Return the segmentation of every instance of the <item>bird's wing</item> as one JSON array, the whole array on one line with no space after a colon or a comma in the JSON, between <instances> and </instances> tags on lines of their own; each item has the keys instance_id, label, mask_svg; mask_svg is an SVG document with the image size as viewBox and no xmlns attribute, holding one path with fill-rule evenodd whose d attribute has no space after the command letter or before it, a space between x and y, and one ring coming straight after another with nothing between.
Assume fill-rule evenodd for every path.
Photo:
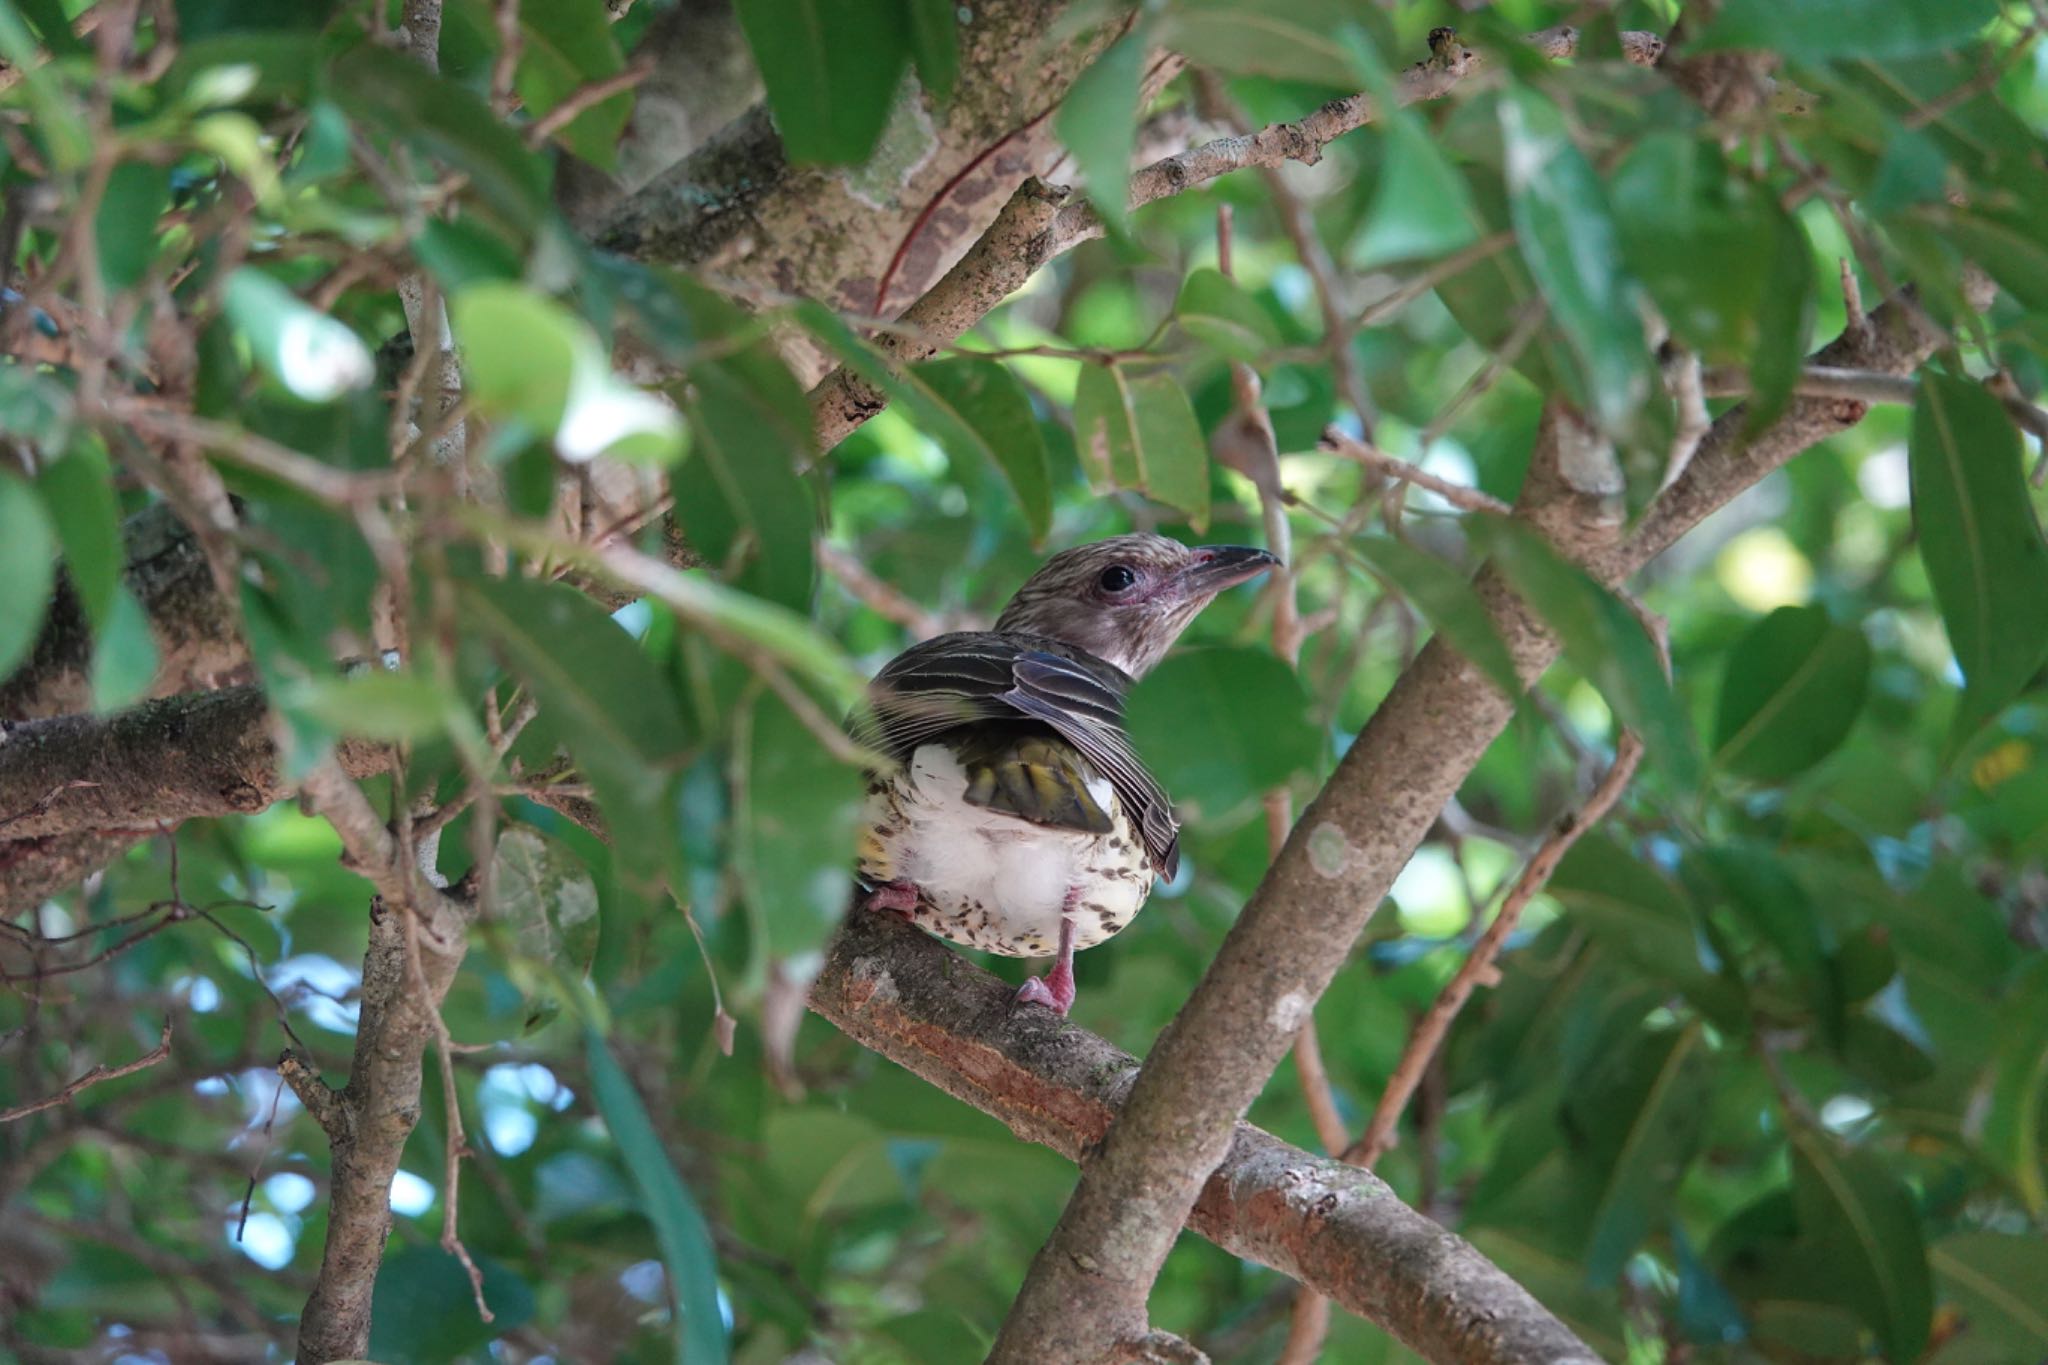
<instances>
[{"instance_id":1,"label":"bird's wing","mask_svg":"<svg viewBox=\"0 0 2048 1365\"><path fill-rule=\"evenodd\" d=\"M1178 868L1177 830L1168 797L1140 760L1122 727L1122 701L1130 679L1104 661L1075 658L1032 637L970 631L938 637L911 648L884 668L869 689L869 713L855 727L865 743L905 762L920 744L976 722L1034 720L1051 728L1108 780L1139 832L1155 871L1169 880ZM1074 795L1071 784L1059 783L1061 796ZM1011 812L1031 818L1028 807ZM1005 808L1001 798L987 804Z\"/></svg>"}]
</instances>

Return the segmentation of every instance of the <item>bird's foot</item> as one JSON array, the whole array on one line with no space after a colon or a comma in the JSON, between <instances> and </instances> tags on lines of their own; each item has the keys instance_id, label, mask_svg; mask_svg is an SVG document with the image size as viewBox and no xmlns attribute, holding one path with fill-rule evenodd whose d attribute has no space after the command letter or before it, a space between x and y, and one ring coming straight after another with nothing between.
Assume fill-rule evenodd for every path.
<instances>
[{"instance_id":1,"label":"bird's foot","mask_svg":"<svg viewBox=\"0 0 2048 1365\"><path fill-rule=\"evenodd\" d=\"M1076 990L1070 974L1063 975L1056 970L1045 977L1034 977L1027 980L1016 994L1015 1004L1036 1004L1046 1006L1062 1017L1067 1015L1076 996Z\"/></svg>"},{"instance_id":2,"label":"bird's foot","mask_svg":"<svg viewBox=\"0 0 2048 1365\"><path fill-rule=\"evenodd\" d=\"M909 919L917 908L920 900L920 890L914 882L899 879L876 884L861 901L863 910L895 912Z\"/></svg>"}]
</instances>

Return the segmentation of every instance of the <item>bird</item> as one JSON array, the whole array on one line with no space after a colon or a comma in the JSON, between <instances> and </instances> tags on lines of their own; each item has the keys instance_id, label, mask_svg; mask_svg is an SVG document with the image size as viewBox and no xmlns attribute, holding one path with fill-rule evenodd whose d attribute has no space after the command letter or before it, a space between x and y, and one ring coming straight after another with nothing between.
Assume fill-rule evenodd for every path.
<instances>
[{"instance_id":1,"label":"bird","mask_svg":"<svg viewBox=\"0 0 2048 1365\"><path fill-rule=\"evenodd\" d=\"M883 667L871 683L854 734L887 762L872 773L861 825L857 878L864 910L897 912L931 935L1008 956L1056 956L1050 972L1027 981L1015 999L1066 1015L1075 997L1072 956L1124 929L1145 903L1155 878L1171 880L1178 870L1178 829L1168 795L1143 764L1123 726L1123 704L1130 687L1160 661L1191 620L1223 590L1264 573L1281 562L1266 550L1239 545L1188 546L1156 534L1134 533L1079 545L1054 554L1018 589L989 631L950 632L912 646Z\"/></svg>"}]
</instances>

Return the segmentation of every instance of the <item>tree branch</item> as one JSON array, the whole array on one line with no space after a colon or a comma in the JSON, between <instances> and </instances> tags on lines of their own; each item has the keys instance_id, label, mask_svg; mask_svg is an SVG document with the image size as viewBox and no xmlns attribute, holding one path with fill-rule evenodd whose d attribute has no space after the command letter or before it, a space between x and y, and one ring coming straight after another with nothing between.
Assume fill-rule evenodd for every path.
<instances>
[{"instance_id":1,"label":"tree branch","mask_svg":"<svg viewBox=\"0 0 2048 1365\"><path fill-rule=\"evenodd\" d=\"M143 1055L127 1063L114 1066L96 1065L80 1075L52 1094L0 1111L0 1124L5 1124L66 1103L85 1089L102 1082L131 1075L155 1065L169 1056L172 1028L171 1020L166 1017L158 1044Z\"/></svg>"},{"instance_id":2,"label":"tree branch","mask_svg":"<svg viewBox=\"0 0 2048 1365\"><path fill-rule=\"evenodd\" d=\"M1201 1195L1185 1218L1188 1226L1226 1250L1291 1275L1383 1327L1426 1358L1489 1365L1528 1362L1594 1362L1598 1358L1513 1280L1460 1239L1404 1204L1370 1173L1297 1149L1248 1124L1237 1124L1228 1135L1224 1159L1198 1183ZM892 916L855 913L836 939L810 992L810 1006L854 1039L1004 1123L1018 1136L1081 1162L1100 1141L1125 1103L1138 1062L1097 1036L1039 1012L1013 1009L1013 989Z\"/></svg>"}]
</instances>

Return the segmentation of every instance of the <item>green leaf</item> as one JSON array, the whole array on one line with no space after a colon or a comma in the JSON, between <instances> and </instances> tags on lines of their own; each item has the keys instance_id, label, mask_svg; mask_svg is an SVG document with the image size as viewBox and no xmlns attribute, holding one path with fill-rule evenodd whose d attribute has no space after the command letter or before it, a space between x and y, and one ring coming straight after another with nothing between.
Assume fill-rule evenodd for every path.
<instances>
[{"instance_id":1,"label":"green leaf","mask_svg":"<svg viewBox=\"0 0 2048 1365\"><path fill-rule=\"evenodd\" d=\"M816 949L844 915L850 902L857 831L865 782L862 773L833 757L778 697L764 690L754 698L747 729L745 787L737 815L736 866L769 953L781 959Z\"/></svg>"},{"instance_id":2,"label":"green leaf","mask_svg":"<svg viewBox=\"0 0 2048 1365\"><path fill-rule=\"evenodd\" d=\"M514 84L530 117L538 119L559 106L566 97L591 83L618 73L625 66L612 25L603 5L588 3L523 4L518 13L523 43ZM606 171L614 168L616 151L633 108L633 92L624 90L584 110L554 135L555 139L584 160Z\"/></svg>"},{"instance_id":3,"label":"green leaf","mask_svg":"<svg viewBox=\"0 0 2048 1365\"><path fill-rule=\"evenodd\" d=\"M259 269L244 266L232 274L223 295L223 312L249 345L259 365L295 397L311 403L323 403L370 384L375 376L375 363L367 347L351 328L305 303L281 283Z\"/></svg>"},{"instance_id":4,"label":"green leaf","mask_svg":"<svg viewBox=\"0 0 2048 1365\"><path fill-rule=\"evenodd\" d=\"M785 370L765 390L749 383L743 369L716 363L693 370L687 410L695 438L691 457L672 477L678 519L692 547L735 584L760 597L803 613L808 611L814 586L813 537L817 528L816 494L796 469L810 454L808 408Z\"/></svg>"},{"instance_id":5,"label":"green leaf","mask_svg":"<svg viewBox=\"0 0 2048 1365\"><path fill-rule=\"evenodd\" d=\"M1983 1123L1982 1149L2010 1180L2024 1208L2037 1220L2048 1212L2048 1143L2044 1143L2044 1131L2048 1131L2048 963L2036 958L2004 1001L2002 1017L2009 1022L1998 1042L1993 1068L1990 1111Z\"/></svg>"},{"instance_id":6,"label":"green leaf","mask_svg":"<svg viewBox=\"0 0 2048 1365\"><path fill-rule=\"evenodd\" d=\"M1688 45L1698 50L1747 49L1780 53L1796 60L1813 61L1846 58L1893 58L1952 49L1971 39L1997 15L1997 0L1803 0L1793 5L1774 0L1725 0L1716 18Z\"/></svg>"},{"instance_id":7,"label":"green leaf","mask_svg":"<svg viewBox=\"0 0 2048 1365\"><path fill-rule=\"evenodd\" d=\"M147 616L131 592L122 584L116 591L104 618L94 626L94 653L90 679L94 711L104 713L128 707L146 695L155 679L159 658Z\"/></svg>"},{"instance_id":8,"label":"green leaf","mask_svg":"<svg viewBox=\"0 0 2048 1365\"><path fill-rule=\"evenodd\" d=\"M370 668L353 677L310 679L283 692L278 704L308 716L333 734L393 742L416 742L475 725L457 699L441 684L416 672Z\"/></svg>"},{"instance_id":9,"label":"green leaf","mask_svg":"<svg viewBox=\"0 0 2048 1365\"><path fill-rule=\"evenodd\" d=\"M1567 1163L1575 1199L1590 1204L1590 1230L1585 1252L1586 1279L1595 1284L1611 1283L1650 1229L1666 1220L1673 1195L1700 1144L1712 1103L1714 1063L1697 1022L1684 1029L1632 1034L1624 1048L1610 1056L1569 1093L1561 1118L1570 1142Z\"/></svg>"},{"instance_id":10,"label":"green leaf","mask_svg":"<svg viewBox=\"0 0 2048 1365\"><path fill-rule=\"evenodd\" d=\"M1258 75L1312 82L1352 91L1359 83L1358 67L1341 32L1361 20L1358 9L1339 0L1176 0L1168 9L1159 44L1186 57L1192 63L1233 74Z\"/></svg>"},{"instance_id":11,"label":"green leaf","mask_svg":"<svg viewBox=\"0 0 2048 1365\"><path fill-rule=\"evenodd\" d=\"M43 503L30 485L10 474L0 471L0 582L7 586L0 594L0 679L6 678L31 653L40 630L54 582L57 541Z\"/></svg>"},{"instance_id":12,"label":"green leaf","mask_svg":"<svg viewBox=\"0 0 2048 1365\"><path fill-rule=\"evenodd\" d=\"M1172 654L1139 683L1128 702L1128 727L1135 743L1187 819L1223 816L1303 771L1315 771L1327 753L1324 733L1309 719L1310 704L1294 671L1269 652L1239 648L1200 648Z\"/></svg>"},{"instance_id":13,"label":"green leaf","mask_svg":"<svg viewBox=\"0 0 2048 1365\"><path fill-rule=\"evenodd\" d=\"M2023 689L2048 656L2048 552L2026 487L2019 436L1999 402L1975 384L1925 371L1914 407L1909 450L1912 500L1923 560L1965 685L1949 741L1953 750Z\"/></svg>"},{"instance_id":14,"label":"green leaf","mask_svg":"<svg viewBox=\"0 0 2048 1365\"><path fill-rule=\"evenodd\" d=\"M2048 1243L2038 1237L1982 1231L1953 1234L1933 1244L1928 1255L1946 1303L1963 1317L1963 1329L1953 1345L1936 1356L1945 1365L1988 1365L2048 1357L2048 1304L2040 1290L2048 1281Z\"/></svg>"},{"instance_id":15,"label":"green leaf","mask_svg":"<svg viewBox=\"0 0 2048 1365\"><path fill-rule=\"evenodd\" d=\"M1823 1026L1831 1035L1839 1028L1842 1000L1832 958L1834 947L1831 931L1806 892L1771 849L1742 843L1728 842L1688 856L1688 870L1705 872L1709 890L1733 908L1774 952L1793 976L1806 984Z\"/></svg>"},{"instance_id":16,"label":"green leaf","mask_svg":"<svg viewBox=\"0 0 2048 1365\"><path fill-rule=\"evenodd\" d=\"M1885 1165L1867 1153L1839 1148L1829 1138L1804 1130L1793 1137L1793 1196L1801 1234L1815 1241L1834 1268L1835 1300L1856 1312L1876 1334L1883 1352L1894 1362L1916 1361L1928 1341L1934 1301L1919 1214L1910 1191Z\"/></svg>"},{"instance_id":17,"label":"green leaf","mask_svg":"<svg viewBox=\"0 0 2048 1365\"><path fill-rule=\"evenodd\" d=\"M106 452L96 440L83 440L44 468L36 481L64 552L67 570L89 621L97 628L104 625L114 607L114 598L121 588L125 552L121 534L118 501Z\"/></svg>"},{"instance_id":18,"label":"green leaf","mask_svg":"<svg viewBox=\"0 0 2048 1365\"><path fill-rule=\"evenodd\" d=\"M952 458L976 458L1001 475L1015 496L1035 545L1042 542L1050 528L1052 504L1048 454L1026 391L1006 366L998 361L961 357L925 363L910 370L906 386L917 392L911 403L917 417Z\"/></svg>"},{"instance_id":19,"label":"green leaf","mask_svg":"<svg viewBox=\"0 0 2048 1365\"><path fill-rule=\"evenodd\" d=\"M1545 890L1566 908L1570 919L1657 980L1684 992L1723 1032L1738 1035L1747 1028L1747 1006L1738 987L1717 972L1684 891L1658 872L1655 866L1597 830L1576 842L1557 868Z\"/></svg>"},{"instance_id":20,"label":"green leaf","mask_svg":"<svg viewBox=\"0 0 2048 1365\"><path fill-rule=\"evenodd\" d=\"M1085 367L1081 370L1074 409L1076 440L1083 464L1097 488L1127 487L1183 513L1198 532L1207 528L1210 512L1208 452L1186 394L1169 374L1135 374L1118 365Z\"/></svg>"},{"instance_id":21,"label":"green leaf","mask_svg":"<svg viewBox=\"0 0 2048 1365\"><path fill-rule=\"evenodd\" d=\"M654 1227L680 1317L675 1353L677 1365L720 1365L728 1359L728 1345L718 1301L717 1266L708 1225L666 1153L638 1094L601 1036L593 1030L586 1035L586 1054L595 1103L642 1198L641 1208Z\"/></svg>"},{"instance_id":22,"label":"green leaf","mask_svg":"<svg viewBox=\"0 0 2048 1365\"><path fill-rule=\"evenodd\" d=\"M468 1357L494 1339L515 1330L532 1318L536 1307L532 1288L514 1272L485 1254L474 1257L483 1276L483 1294L495 1320L485 1324L476 1311L468 1276L455 1256L437 1246L417 1245L394 1249L377 1269L371 1308L370 1357L382 1361L456 1360Z\"/></svg>"},{"instance_id":23,"label":"green leaf","mask_svg":"<svg viewBox=\"0 0 2048 1365\"><path fill-rule=\"evenodd\" d=\"M526 1025L530 1032L558 1013L565 984L585 980L595 955L600 928L598 892L586 863L566 846L523 826L510 826L499 837L494 859L497 925L510 930L511 974L524 991Z\"/></svg>"},{"instance_id":24,"label":"green leaf","mask_svg":"<svg viewBox=\"0 0 2048 1365\"><path fill-rule=\"evenodd\" d=\"M1384 537L1360 537L1350 546L1381 580L1400 592L1446 642L1479 669L1507 698L1519 698L1524 690L1508 651L1466 575L1448 563L1408 543Z\"/></svg>"},{"instance_id":25,"label":"green leaf","mask_svg":"<svg viewBox=\"0 0 2048 1365\"><path fill-rule=\"evenodd\" d=\"M143 279L153 258L157 221L169 201L170 173L168 167L123 160L112 169L94 222L104 286L110 291L128 291Z\"/></svg>"},{"instance_id":26,"label":"green leaf","mask_svg":"<svg viewBox=\"0 0 2048 1365\"><path fill-rule=\"evenodd\" d=\"M1236 283L1212 267L1202 267L1192 271L1184 282L1174 307L1175 318L1186 331L1224 355L1249 362L1258 360L1280 343L1278 330L1269 314Z\"/></svg>"},{"instance_id":27,"label":"green leaf","mask_svg":"<svg viewBox=\"0 0 2048 1365\"><path fill-rule=\"evenodd\" d=\"M924 87L937 101L944 102L949 98L957 82L959 58L958 49L958 7L955 0L904 0L908 31L919 78Z\"/></svg>"},{"instance_id":28,"label":"green leaf","mask_svg":"<svg viewBox=\"0 0 2048 1365\"><path fill-rule=\"evenodd\" d=\"M1814 765L1842 744L1862 710L1871 664L1871 647L1858 628L1831 623L1825 608L1786 606L1769 613L1741 637L1731 651L1721 689L1714 730L1714 763L1728 772L1766 782L1782 781Z\"/></svg>"},{"instance_id":29,"label":"green leaf","mask_svg":"<svg viewBox=\"0 0 2048 1365\"><path fill-rule=\"evenodd\" d=\"M899 0L736 0L739 20L757 62L788 158L794 163L855 164L868 158L888 120L911 49Z\"/></svg>"},{"instance_id":30,"label":"green leaf","mask_svg":"<svg viewBox=\"0 0 2048 1365\"><path fill-rule=\"evenodd\" d=\"M354 45L335 64L328 88L345 111L359 123L378 127L465 172L480 195L515 228L529 232L552 215L544 163L472 89L431 72L412 58L375 44Z\"/></svg>"},{"instance_id":31,"label":"green leaf","mask_svg":"<svg viewBox=\"0 0 2048 1365\"><path fill-rule=\"evenodd\" d=\"M1351 250L1354 265L1365 267L1403 260L1445 256L1478 240L1477 219L1464 181L1446 161L1439 142L1416 117L1404 111L1391 118L1385 128L1382 166L1363 233Z\"/></svg>"},{"instance_id":32,"label":"green leaf","mask_svg":"<svg viewBox=\"0 0 2048 1365\"><path fill-rule=\"evenodd\" d=\"M1079 75L1061 104L1053 126L1060 142L1071 154L1085 182L1088 196L1102 217L1118 233L1128 230L1130 164L1135 140L1147 40L1143 31L1135 30L1119 38Z\"/></svg>"},{"instance_id":33,"label":"green leaf","mask_svg":"<svg viewBox=\"0 0 2048 1365\"><path fill-rule=\"evenodd\" d=\"M1653 642L1630 608L1579 568L1561 558L1541 539L1517 526L1503 524L1475 525L1514 591L1529 602L1561 640L1565 658L1598 688L1623 725L1637 733L1648 753L1683 787L1700 780L1700 759L1692 726L1673 694Z\"/></svg>"},{"instance_id":34,"label":"green leaf","mask_svg":"<svg viewBox=\"0 0 2048 1365\"><path fill-rule=\"evenodd\" d=\"M1530 88L1516 87L1504 94L1499 110L1506 151L1509 206L1520 252L1585 375L1588 407L1597 424L1619 443L1645 443L1649 434L1644 410L1656 389L1657 373L1645 339L1636 283L1620 268L1621 242L1598 174L1574 142L1558 106ZM1637 492L1645 499L1654 488L1654 482Z\"/></svg>"}]
</instances>

